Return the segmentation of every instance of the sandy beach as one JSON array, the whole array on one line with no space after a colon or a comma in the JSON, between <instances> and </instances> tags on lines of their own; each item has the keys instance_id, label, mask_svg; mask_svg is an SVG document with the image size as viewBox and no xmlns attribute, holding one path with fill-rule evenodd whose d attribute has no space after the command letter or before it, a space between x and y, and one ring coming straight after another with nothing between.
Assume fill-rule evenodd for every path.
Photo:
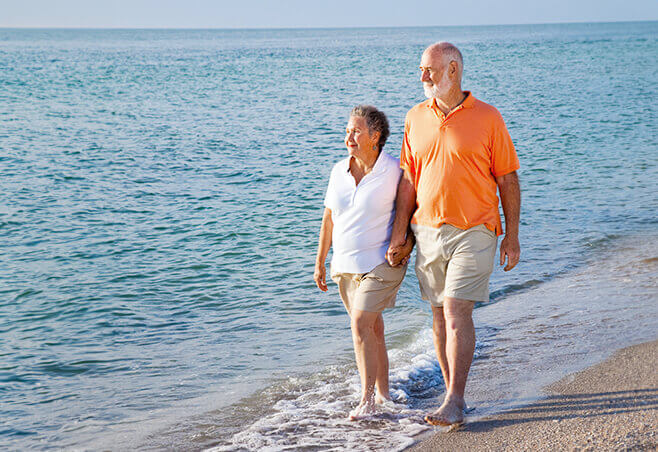
<instances>
[{"instance_id":1,"label":"sandy beach","mask_svg":"<svg viewBox=\"0 0 658 452\"><path fill-rule=\"evenodd\" d=\"M619 350L607 360L578 373L568 376L546 388L547 397L532 404L519 406L495 416L469 422L457 430L450 432L439 431L409 449L413 451L489 451L512 450L516 451L561 450L658 450L658 375L657 371L658 341L653 341Z\"/></svg>"}]
</instances>

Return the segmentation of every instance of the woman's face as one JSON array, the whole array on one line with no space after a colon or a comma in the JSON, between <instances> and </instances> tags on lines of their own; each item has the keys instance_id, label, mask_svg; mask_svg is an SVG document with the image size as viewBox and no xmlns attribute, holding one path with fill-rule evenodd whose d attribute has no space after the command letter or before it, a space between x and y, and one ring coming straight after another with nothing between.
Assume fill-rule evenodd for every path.
<instances>
[{"instance_id":1,"label":"woman's face","mask_svg":"<svg viewBox=\"0 0 658 452\"><path fill-rule=\"evenodd\" d=\"M371 133L367 126L366 119L362 117L350 116L346 129L345 143L348 150L349 155L361 158L372 152L377 152L378 135L376 132L371 134Z\"/></svg>"}]
</instances>

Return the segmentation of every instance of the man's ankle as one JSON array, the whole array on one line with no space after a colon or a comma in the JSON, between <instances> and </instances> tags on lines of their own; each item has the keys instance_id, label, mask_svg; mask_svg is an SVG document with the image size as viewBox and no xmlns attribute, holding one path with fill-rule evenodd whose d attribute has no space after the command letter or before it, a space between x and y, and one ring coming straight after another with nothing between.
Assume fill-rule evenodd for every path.
<instances>
[{"instance_id":1,"label":"man's ankle","mask_svg":"<svg viewBox=\"0 0 658 452\"><path fill-rule=\"evenodd\" d=\"M464 403L464 397L457 394L447 394L445 401L448 403L453 403L463 407Z\"/></svg>"}]
</instances>

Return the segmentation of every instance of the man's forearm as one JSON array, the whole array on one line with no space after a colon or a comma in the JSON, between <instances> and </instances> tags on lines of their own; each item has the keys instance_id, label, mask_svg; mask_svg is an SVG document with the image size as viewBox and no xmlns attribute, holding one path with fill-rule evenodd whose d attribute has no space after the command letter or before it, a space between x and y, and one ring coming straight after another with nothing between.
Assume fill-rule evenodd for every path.
<instances>
[{"instance_id":1,"label":"man's forearm","mask_svg":"<svg viewBox=\"0 0 658 452\"><path fill-rule=\"evenodd\" d=\"M391 241L391 246L398 246L404 244L411 217L416 208L416 194L414 185L403 175L399 183L398 188L396 202L396 212L392 230Z\"/></svg>"},{"instance_id":2,"label":"man's forearm","mask_svg":"<svg viewBox=\"0 0 658 452\"><path fill-rule=\"evenodd\" d=\"M516 171L507 175L497 178L505 220L505 235L518 235L520 218L520 212L521 198L519 180Z\"/></svg>"}]
</instances>

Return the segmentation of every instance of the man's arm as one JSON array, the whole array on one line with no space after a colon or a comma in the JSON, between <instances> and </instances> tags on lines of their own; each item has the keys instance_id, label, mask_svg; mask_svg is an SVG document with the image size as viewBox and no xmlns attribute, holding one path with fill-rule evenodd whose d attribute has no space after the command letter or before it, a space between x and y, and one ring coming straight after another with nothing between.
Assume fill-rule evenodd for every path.
<instances>
[{"instance_id":1,"label":"man's arm","mask_svg":"<svg viewBox=\"0 0 658 452\"><path fill-rule=\"evenodd\" d=\"M392 233L389 248L386 254L386 258L391 266L397 266L405 257L409 255L413 247L413 238L411 234L407 234L411 217L416 209L416 193L412 176L405 170L400 180L398 187L396 201L396 213L392 229Z\"/></svg>"},{"instance_id":2,"label":"man's arm","mask_svg":"<svg viewBox=\"0 0 658 452\"><path fill-rule=\"evenodd\" d=\"M517 173L514 171L496 178L496 180L500 194L505 220L505 236L502 241L500 247L500 266L504 265L507 257L507 265L503 268L506 272L515 267L519 260L520 256L520 246L518 237L520 216L520 208L521 202L520 187Z\"/></svg>"},{"instance_id":3,"label":"man's arm","mask_svg":"<svg viewBox=\"0 0 658 452\"><path fill-rule=\"evenodd\" d=\"M319 289L323 291L328 291L326 283L326 272L325 263L327 255L331 246L332 240L333 222L330 209L325 208L322 221L319 238L314 274L314 280Z\"/></svg>"}]
</instances>

